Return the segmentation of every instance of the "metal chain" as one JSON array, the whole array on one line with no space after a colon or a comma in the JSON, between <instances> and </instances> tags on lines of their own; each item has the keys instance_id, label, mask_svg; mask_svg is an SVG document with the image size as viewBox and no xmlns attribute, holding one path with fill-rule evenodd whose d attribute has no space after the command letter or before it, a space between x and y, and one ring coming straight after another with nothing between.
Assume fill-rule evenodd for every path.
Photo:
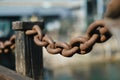
<instances>
[{"instance_id":1,"label":"metal chain","mask_svg":"<svg viewBox=\"0 0 120 80\"><path fill-rule=\"evenodd\" d=\"M15 35L11 36L9 40L3 41L5 42L0 41L0 54L3 53L8 53L14 49L15 47Z\"/></svg>"},{"instance_id":2,"label":"metal chain","mask_svg":"<svg viewBox=\"0 0 120 80\"><path fill-rule=\"evenodd\" d=\"M105 24L103 20L98 20L100 21L96 21L94 22L89 26L85 36L82 37L82 36L77 37L73 39L68 43L62 42L57 42L53 41L53 39L47 35L42 33L42 31L38 25L34 25L32 29L33 30L28 30L26 31L26 35L35 35L34 37L34 41L36 44L36 45L40 46L44 46L47 50L48 52L52 54L56 54L60 53L62 55L66 57L70 57L74 55L75 53L84 54L89 53L92 49L95 43L102 43L108 40L112 35L108 29L106 24Z\"/></svg>"},{"instance_id":3,"label":"metal chain","mask_svg":"<svg viewBox=\"0 0 120 80\"><path fill-rule=\"evenodd\" d=\"M42 33L42 31L38 25L34 25L32 29L33 30L28 30L25 32L27 36L28 35L34 35L34 41L36 44L36 45L45 47L49 53L53 54L57 54L59 53L64 56L66 57L70 57L74 55L76 53L80 54L84 54L89 53L92 49L95 43L102 43L108 40L112 35L108 29L106 25L103 20L98 20L100 21L96 21L91 24L88 28L85 36L79 36L71 40L70 41L69 43L63 42L55 42L52 38L47 35ZM13 35L9 40L5 41L4 42L0 41L0 53L7 53L14 49L15 47L15 35Z\"/></svg>"}]
</instances>

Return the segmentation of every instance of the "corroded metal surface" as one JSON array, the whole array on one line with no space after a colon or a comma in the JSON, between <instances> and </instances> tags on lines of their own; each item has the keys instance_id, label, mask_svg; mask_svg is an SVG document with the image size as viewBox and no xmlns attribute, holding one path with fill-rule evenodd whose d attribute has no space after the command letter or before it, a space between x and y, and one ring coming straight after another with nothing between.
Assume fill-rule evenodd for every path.
<instances>
[{"instance_id":1,"label":"corroded metal surface","mask_svg":"<svg viewBox=\"0 0 120 80\"><path fill-rule=\"evenodd\" d=\"M9 40L3 41L5 42L0 41L0 53L8 53L14 49L15 47L15 35L14 35L12 36L11 36Z\"/></svg>"},{"instance_id":2,"label":"corroded metal surface","mask_svg":"<svg viewBox=\"0 0 120 80\"><path fill-rule=\"evenodd\" d=\"M104 21L105 20L98 20L100 21L96 21L91 24L88 28L85 36L80 36L72 39L69 43L61 42L56 42L50 37L46 34L43 34L41 29L40 29L39 25L33 25L33 28L30 30L26 30L26 35L34 35L34 41L36 44L36 45L45 47L49 53L53 54L57 54L59 53L64 56L68 57L72 56L76 53L83 54L89 53L92 49L95 43L102 43L108 40L112 35L108 29ZM0 42L0 53L4 52L7 53L11 50L15 48L15 43L14 45L15 37L16 36L12 36L9 40L4 42Z\"/></svg>"},{"instance_id":3,"label":"corroded metal surface","mask_svg":"<svg viewBox=\"0 0 120 80\"><path fill-rule=\"evenodd\" d=\"M94 22L89 26L85 36L80 36L75 38L71 40L70 41L69 43L61 42L55 42L52 38L47 35L42 33L42 31L39 27L38 25L34 25L32 29L33 30L28 30L26 31L26 35L35 35L34 37L34 41L36 44L36 45L40 46L44 46L47 50L48 52L52 54L56 54L60 53L62 55L66 57L70 57L74 55L75 53L84 54L89 53L92 49L95 43L102 43L108 40L112 35L108 29L106 25L103 20L98 20L100 21L96 21Z\"/></svg>"}]
</instances>

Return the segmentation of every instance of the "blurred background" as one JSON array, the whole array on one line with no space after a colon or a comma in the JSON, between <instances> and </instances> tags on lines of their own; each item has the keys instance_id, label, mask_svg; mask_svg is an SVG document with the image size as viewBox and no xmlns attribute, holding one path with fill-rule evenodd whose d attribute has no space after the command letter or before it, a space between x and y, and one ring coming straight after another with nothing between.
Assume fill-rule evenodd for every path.
<instances>
[{"instance_id":1,"label":"blurred background","mask_svg":"<svg viewBox=\"0 0 120 80\"><path fill-rule=\"evenodd\" d=\"M44 28L47 34L51 36L55 41L62 41L69 42L72 38L85 35L85 33L90 23L91 23L96 20L102 19L105 11L106 9L106 4L107 4L109 0L57 0L19 0L21 1L13 0L0 0L0 40L3 41L9 39L10 36L13 35L14 31L12 31L12 22L15 21L38 21L42 19L46 22ZM119 51L120 53L119 41L117 37L113 36L110 40L104 43L100 44L96 44L93 49L89 54L83 55L75 54L73 57L69 58L64 57L58 54L59 55L52 55L48 53L47 53L46 49L43 48L44 58L44 76L45 80L120 80L120 56ZM14 69L14 60L13 55L5 54L0 54L0 64L9 68ZM116 35L119 35L119 30L115 30Z\"/></svg>"}]
</instances>

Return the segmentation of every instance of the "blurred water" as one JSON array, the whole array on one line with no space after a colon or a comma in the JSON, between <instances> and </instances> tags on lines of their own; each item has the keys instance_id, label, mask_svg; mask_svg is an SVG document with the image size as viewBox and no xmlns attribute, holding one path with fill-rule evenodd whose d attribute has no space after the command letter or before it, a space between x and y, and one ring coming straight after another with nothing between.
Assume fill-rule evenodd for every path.
<instances>
[{"instance_id":1,"label":"blurred water","mask_svg":"<svg viewBox=\"0 0 120 80\"><path fill-rule=\"evenodd\" d=\"M91 73L90 78L89 80L120 80L120 63L118 62L114 63L110 63L102 64L96 64L92 65L90 73Z\"/></svg>"},{"instance_id":2,"label":"blurred water","mask_svg":"<svg viewBox=\"0 0 120 80\"><path fill-rule=\"evenodd\" d=\"M74 69L72 70L72 74L66 74L66 72L62 72L62 73L56 76L53 75L52 78L49 78L48 75L44 77L46 77L46 80L120 80L120 62L110 62L106 63L98 63L86 65L88 66L86 69L86 70L81 69L81 65L75 65L77 66L73 68L80 67L76 69Z\"/></svg>"}]
</instances>

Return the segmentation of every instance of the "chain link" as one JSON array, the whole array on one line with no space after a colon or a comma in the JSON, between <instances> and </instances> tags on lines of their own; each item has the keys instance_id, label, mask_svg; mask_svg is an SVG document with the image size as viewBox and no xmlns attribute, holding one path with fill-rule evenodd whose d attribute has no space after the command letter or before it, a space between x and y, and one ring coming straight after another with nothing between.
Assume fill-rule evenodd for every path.
<instances>
[{"instance_id":1,"label":"chain link","mask_svg":"<svg viewBox=\"0 0 120 80\"><path fill-rule=\"evenodd\" d=\"M52 38L47 35L42 33L42 31L38 25L34 25L32 29L33 30L28 30L24 33L29 36L30 35L34 35L34 41L36 45L45 47L49 53L53 54L57 54L59 53L64 56L66 57L70 57L74 55L76 53L81 54L85 54L90 52L95 44L96 43L102 43L108 40L112 35L108 29L106 24L105 24L103 20L98 20L100 21L96 21L91 24L88 28L85 36L79 36L71 40L70 41L69 43L63 42L55 42ZM4 42L0 41L0 53L7 53L14 49L15 47L15 35L13 35L9 40L5 41Z\"/></svg>"},{"instance_id":2,"label":"chain link","mask_svg":"<svg viewBox=\"0 0 120 80\"><path fill-rule=\"evenodd\" d=\"M98 43L102 43L108 40L112 35L108 29L107 25L105 24L104 20L100 20L93 22L88 28L86 33L90 39L92 35L96 34L100 35L99 36L96 42Z\"/></svg>"},{"instance_id":3,"label":"chain link","mask_svg":"<svg viewBox=\"0 0 120 80\"><path fill-rule=\"evenodd\" d=\"M0 41L0 54L3 53L8 53L14 49L15 47L15 35L11 36L9 40L3 41L5 42Z\"/></svg>"}]
</instances>

